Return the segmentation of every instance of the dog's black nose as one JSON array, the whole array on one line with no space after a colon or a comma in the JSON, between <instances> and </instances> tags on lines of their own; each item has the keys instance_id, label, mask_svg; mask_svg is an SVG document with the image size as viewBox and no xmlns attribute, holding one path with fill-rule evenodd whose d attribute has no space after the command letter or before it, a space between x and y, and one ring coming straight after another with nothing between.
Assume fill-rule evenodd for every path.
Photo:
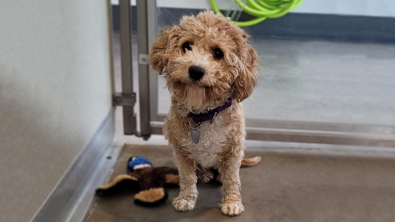
<instances>
[{"instance_id":1,"label":"dog's black nose","mask_svg":"<svg viewBox=\"0 0 395 222\"><path fill-rule=\"evenodd\" d=\"M205 73L205 71L202 67L198 66L190 66L188 70L189 76L191 79L197 81L201 79Z\"/></svg>"}]
</instances>

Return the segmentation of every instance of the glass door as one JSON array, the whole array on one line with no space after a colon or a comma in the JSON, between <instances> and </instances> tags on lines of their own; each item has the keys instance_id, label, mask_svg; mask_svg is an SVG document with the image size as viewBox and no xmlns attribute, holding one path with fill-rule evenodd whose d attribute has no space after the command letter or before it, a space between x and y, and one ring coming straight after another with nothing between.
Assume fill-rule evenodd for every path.
<instances>
[{"instance_id":1,"label":"glass door","mask_svg":"<svg viewBox=\"0 0 395 222\"><path fill-rule=\"evenodd\" d=\"M328 13L307 13L300 9L298 13L290 13L279 19L267 20L257 25L244 28L251 37L251 43L259 55L261 68L258 84L252 96L243 102L246 112L247 138L255 140L353 145L395 147L395 35L390 31L394 29L395 16L368 17L351 12L340 15ZM170 107L171 96L166 88L165 80L149 68L147 61L148 50L163 27L178 23L179 19L184 15L198 14L203 9L191 9L186 3L173 5L172 1L137 0L137 9L139 70L141 129L144 135L161 134L164 119ZM228 13L235 7L227 5L222 7L224 13ZM239 10L238 19L248 19L250 18ZM200 4L195 2L191 7ZM312 8L305 7L305 11Z\"/></svg>"}]
</instances>

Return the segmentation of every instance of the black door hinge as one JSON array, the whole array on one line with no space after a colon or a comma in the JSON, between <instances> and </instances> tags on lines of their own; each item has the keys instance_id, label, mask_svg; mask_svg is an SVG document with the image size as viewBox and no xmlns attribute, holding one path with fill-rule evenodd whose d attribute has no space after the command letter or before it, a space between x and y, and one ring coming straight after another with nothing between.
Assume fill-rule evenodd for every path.
<instances>
[{"instance_id":1,"label":"black door hinge","mask_svg":"<svg viewBox=\"0 0 395 222\"><path fill-rule=\"evenodd\" d=\"M131 94L128 94L116 93L113 96L113 105L116 106L134 106L136 102L136 97L135 93Z\"/></svg>"}]
</instances>

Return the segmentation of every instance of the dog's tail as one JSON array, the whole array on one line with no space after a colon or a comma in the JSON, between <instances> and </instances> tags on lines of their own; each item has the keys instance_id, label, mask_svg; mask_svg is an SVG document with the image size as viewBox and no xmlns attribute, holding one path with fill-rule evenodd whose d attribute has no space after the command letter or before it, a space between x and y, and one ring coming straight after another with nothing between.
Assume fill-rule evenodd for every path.
<instances>
[{"instance_id":1,"label":"dog's tail","mask_svg":"<svg viewBox=\"0 0 395 222\"><path fill-rule=\"evenodd\" d=\"M257 165L261 160L261 157L257 156L252 158L247 158L243 159L241 163L241 167L248 167Z\"/></svg>"}]
</instances>

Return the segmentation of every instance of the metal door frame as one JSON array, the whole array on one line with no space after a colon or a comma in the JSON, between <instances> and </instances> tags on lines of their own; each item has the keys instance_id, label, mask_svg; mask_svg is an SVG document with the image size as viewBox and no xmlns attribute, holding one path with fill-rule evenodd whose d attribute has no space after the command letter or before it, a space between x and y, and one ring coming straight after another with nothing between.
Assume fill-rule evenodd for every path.
<instances>
[{"instance_id":1,"label":"metal door frame","mask_svg":"<svg viewBox=\"0 0 395 222\"><path fill-rule=\"evenodd\" d=\"M292 121L288 121L253 119L246 119L247 139L255 140L272 141L314 143L348 145L389 147L395 147L395 127L389 126L336 123ZM139 63L139 75L140 123L141 127L140 132L133 132L137 135L147 138L152 134L162 134L163 123L166 116L158 113L158 75L148 65L148 55L150 47L153 43L157 35L156 21L157 17L157 11L156 0L136 0L137 14L137 36ZM130 115L126 114L129 119L124 119L125 126L130 126ZM120 0L120 6L122 8L121 2L129 2L130 6L130 0ZM125 58L128 58L129 52L123 51ZM128 65L125 63L125 70L128 71ZM130 41L126 41L125 46L131 49L127 44ZM122 37L122 29L125 26L121 26L121 39ZM124 79L129 81L129 77ZM124 118L125 116L125 106L124 108ZM124 133L127 134L126 128Z\"/></svg>"}]
</instances>

